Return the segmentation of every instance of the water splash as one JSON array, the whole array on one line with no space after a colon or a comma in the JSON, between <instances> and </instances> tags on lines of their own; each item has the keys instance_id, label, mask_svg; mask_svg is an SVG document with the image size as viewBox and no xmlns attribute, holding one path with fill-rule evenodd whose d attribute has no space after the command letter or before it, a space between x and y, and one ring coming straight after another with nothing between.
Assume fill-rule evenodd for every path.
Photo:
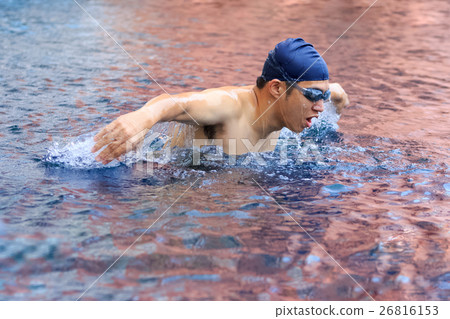
<instances>
[{"instance_id":1,"label":"water splash","mask_svg":"<svg viewBox=\"0 0 450 319\"><path fill-rule=\"evenodd\" d=\"M74 169L88 169L111 168L119 166L122 164L129 166L140 161L150 161L162 164L170 162L183 166L188 166L192 165L192 148L177 148L170 150L165 146L171 138L166 133L170 135L174 131L169 124L157 128L158 131L164 130L164 134L153 130L148 133L141 145L135 150L128 153L119 160L114 160L106 165L96 161L95 158L103 149L95 153L90 152L95 143L93 138L97 132L85 134L77 137L65 145L61 145L56 142L48 149L43 161L46 163ZM298 134L292 132L287 129L283 129L280 135L279 145L275 151L267 153L263 155L265 159L271 161L279 155L280 146L289 139L289 143L295 140L296 148L306 150L316 150L318 145L323 143L325 139L335 135L338 128L337 122L340 116L336 114L335 107L330 103L326 103L324 112L320 114L318 119L314 119L312 127ZM238 158L236 165L241 165L250 162L246 157L253 154L246 154L248 155ZM217 148L208 151L208 147L202 147L201 153L206 154L211 158L211 153L217 152ZM193 138L193 134L187 133L187 139ZM310 156L305 153L302 156L311 160ZM219 154L223 154L223 150L219 150Z\"/></svg>"},{"instance_id":2,"label":"water splash","mask_svg":"<svg viewBox=\"0 0 450 319\"><path fill-rule=\"evenodd\" d=\"M95 144L93 137L96 135L92 132L87 134L79 136L65 145L60 145L57 141L48 149L43 161L50 164L58 165L70 168L82 168L87 169L107 167L115 167L121 164L115 160L105 166L95 160L95 157L100 151L94 154L90 151Z\"/></svg>"},{"instance_id":3,"label":"water splash","mask_svg":"<svg viewBox=\"0 0 450 319\"><path fill-rule=\"evenodd\" d=\"M324 105L324 111L320 113L318 118L312 118L312 125L310 128L303 131L299 134L299 138L303 140L308 139L313 139L317 142L323 142L330 139L336 139L337 135L337 131L339 128L338 123L340 116L336 111L336 107L330 102L326 102Z\"/></svg>"},{"instance_id":4,"label":"water splash","mask_svg":"<svg viewBox=\"0 0 450 319\"><path fill-rule=\"evenodd\" d=\"M93 139L96 133L97 132L92 132L77 137L65 145L60 145L57 141L48 149L46 154L43 159L44 162L52 165L56 165L68 168L79 169L87 169L110 168L119 166L122 164L129 166L139 161L147 160L149 153L161 149L169 138L165 135L160 133L152 133L147 135L139 147L135 150L128 153L119 160L114 160L106 165L96 161L95 158L104 148L101 149L95 153L92 153L91 150L95 143Z\"/></svg>"}]
</instances>

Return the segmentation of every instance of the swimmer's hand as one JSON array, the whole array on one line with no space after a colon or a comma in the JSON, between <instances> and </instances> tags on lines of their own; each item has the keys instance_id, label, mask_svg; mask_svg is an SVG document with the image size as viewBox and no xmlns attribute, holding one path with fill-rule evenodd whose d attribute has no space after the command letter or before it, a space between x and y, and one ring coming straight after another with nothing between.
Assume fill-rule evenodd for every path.
<instances>
[{"instance_id":1,"label":"swimmer's hand","mask_svg":"<svg viewBox=\"0 0 450 319\"><path fill-rule=\"evenodd\" d=\"M145 110L141 109L121 116L105 127L96 135L94 136L94 140L96 143L92 149L91 152L95 153L105 146L101 153L97 155L95 159L105 165L124 154L134 149L144 138L149 129L148 120L145 114Z\"/></svg>"},{"instance_id":2,"label":"swimmer's hand","mask_svg":"<svg viewBox=\"0 0 450 319\"><path fill-rule=\"evenodd\" d=\"M334 105L335 105L337 113L341 114L342 110L349 105L349 101L348 96L342 87L339 83L330 83L329 87L331 94L331 100Z\"/></svg>"}]
</instances>

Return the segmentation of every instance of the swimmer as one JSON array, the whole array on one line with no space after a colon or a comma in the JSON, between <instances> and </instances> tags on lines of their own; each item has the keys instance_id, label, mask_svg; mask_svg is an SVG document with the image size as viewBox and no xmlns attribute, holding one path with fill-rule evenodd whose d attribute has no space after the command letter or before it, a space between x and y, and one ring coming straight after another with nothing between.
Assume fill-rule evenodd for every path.
<instances>
[{"instance_id":1,"label":"swimmer","mask_svg":"<svg viewBox=\"0 0 450 319\"><path fill-rule=\"evenodd\" d=\"M276 45L275 49L270 51L263 67L261 76L257 78L256 84L242 87L231 86L173 95L163 94L147 102L142 108L119 117L100 131L93 139L96 143L92 149L94 153L106 146L97 156L95 160L106 164L119 157L137 146L144 138L146 133L157 123L175 121L192 125L196 128L194 139L208 139L214 144L222 146L224 151L231 155L238 155L250 152L249 146L256 146L251 150L260 152L273 150L275 146L270 140L277 139L283 126L297 133L311 126L311 121L324 110L324 101L331 99L339 114L349 103L348 96L338 83L329 83L329 75L326 63L312 45L299 38L290 38ZM221 140L220 144L214 143Z\"/></svg>"}]
</instances>

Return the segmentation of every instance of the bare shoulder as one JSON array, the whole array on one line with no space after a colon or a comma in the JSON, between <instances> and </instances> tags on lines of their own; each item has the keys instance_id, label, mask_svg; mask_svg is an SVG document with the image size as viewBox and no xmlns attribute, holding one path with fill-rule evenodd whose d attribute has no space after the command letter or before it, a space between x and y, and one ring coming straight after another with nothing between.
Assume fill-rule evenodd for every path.
<instances>
[{"instance_id":1,"label":"bare shoulder","mask_svg":"<svg viewBox=\"0 0 450 319\"><path fill-rule=\"evenodd\" d=\"M248 94L252 87L253 86L225 86L217 88L207 89L197 93L204 95L207 99L211 99L216 101L220 101L222 103L227 103L231 107L239 107L245 102L245 98Z\"/></svg>"},{"instance_id":2,"label":"bare shoulder","mask_svg":"<svg viewBox=\"0 0 450 319\"><path fill-rule=\"evenodd\" d=\"M176 96L177 100L185 105L188 105L188 112L195 117L196 115L203 119L202 122L209 125L216 124L241 116L242 112L242 106L245 102L246 93L248 93L251 86L247 87L226 86L217 88L202 90L204 91L182 93Z\"/></svg>"}]
</instances>

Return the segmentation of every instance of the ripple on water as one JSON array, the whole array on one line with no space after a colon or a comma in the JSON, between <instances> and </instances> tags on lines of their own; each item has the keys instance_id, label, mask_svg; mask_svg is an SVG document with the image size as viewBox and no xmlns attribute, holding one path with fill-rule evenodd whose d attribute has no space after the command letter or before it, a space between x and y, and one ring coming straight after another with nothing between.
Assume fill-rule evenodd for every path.
<instances>
[{"instance_id":1,"label":"ripple on water","mask_svg":"<svg viewBox=\"0 0 450 319\"><path fill-rule=\"evenodd\" d=\"M343 184L335 183L337 184L328 185L323 187L323 191L327 193L332 196L337 196L343 193L349 192L352 191L353 187L349 186L341 185Z\"/></svg>"},{"instance_id":2,"label":"ripple on water","mask_svg":"<svg viewBox=\"0 0 450 319\"><path fill-rule=\"evenodd\" d=\"M445 183L447 184L443 184L443 186L448 196L449 194L450 196L450 183Z\"/></svg>"},{"instance_id":3,"label":"ripple on water","mask_svg":"<svg viewBox=\"0 0 450 319\"><path fill-rule=\"evenodd\" d=\"M16 261L20 261L41 258L48 260L52 260L55 254L58 250L59 245L60 241L55 238L47 238L44 240L34 240L22 238L18 238L14 240L0 240L0 259L6 259L11 258Z\"/></svg>"},{"instance_id":4,"label":"ripple on water","mask_svg":"<svg viewBox=\"0 0 450 319\"><path fill-rule=\"evenodd\" d=\"M209 250L218 249L225 249L238 248L242 246L241 242L237 238L233 236L224 236L204 235L200 235L193 238L182 241L186 248L191 249Z\"/></svg>"},{"instance_id":5,"label":"ripple on water","mask_svg":"<svg viewBox=\"0 0 450 319\"><path fill-rule=\"evenodd\" d=\"M168 159L169 165L157 165L153 177L134 163L148 160L145 147L130 158L104 166L94 161L92 134L83 135L65 143L51 145L44 159L45 169L34 161L48 139L90 129L121 113L134 108L162 92L126 55L117 54L117 48L104 38L92 24L75 12L71 1L8 1L0 3L0 47L11 48L0 55L0 87L4 93L0 102L1 123L0 186L0 299L74 299L140 235L146 233L101 280L97 289L91 289L86 297L96 299L272 299L362 299L366 297L337 266L335 270L315 252L313 243L252 180L252 176L315 237L351 270L352 276L368 285L367 290L382 299L448 299L450 277L446 265L446 208L449 192L445 119L446 86L441 70L449 43L442 40L448 32L448 18L442 10L432 10L443 1L393 0L383 3L392 15L378 14L379 26L369 37L362 27L346 39L355 50L329 58L354 103L344 111L341 133L336 130L339 117L329 103L311 128L297 134L283 129L275 152L240 157L236 165L201 157L202 165L192 167L192 150L177 150ZM266 45L256 37L236 42L240 35L223 29L214 5L186 8L174 4L148 5L141 1L87 3L100 20L114 20L118 38L133 50L145 68L154 69L165 88L172 92L210 88L227 83L243 83L260 65L258 58ZM298 31L313 20L332 30L342 20L332 12L356 12L360 9L350 1L336 1L324 8L310 7L313 13L296 22ZM258 35L262 13L271 8L271 1L257 1L263 10L255 15L226 15L229 26L243 26ZM204 179L187 191L147 233L146 229L157 216L153 208L166 209L187 187L185 180L196 173ZM402 50L424 36L434 50ZM413 34L389 27L397 20L419 26ZM280 3L278 21L295 14L291 4ZM222 2L222 10L235 12L233 2ZM382 47L372 39L390 33ZM185 21L197 23L200 28L186 28ZM231 50L239 42L246 54ZM147 33L156 25L166 26L153 34ZM185 42L192 34L203 42ZM167 19L182 13L187 19ZM130 17L145 17L137 25ZM381 84L388 75L393 85ZM290 154L284 163L281 159L283 152ZM211 51L210 59L198 59ZM372 58L383 54L388 60ZM345 277L344 284L336 274Z\"/></svg>"}]
</instances>

